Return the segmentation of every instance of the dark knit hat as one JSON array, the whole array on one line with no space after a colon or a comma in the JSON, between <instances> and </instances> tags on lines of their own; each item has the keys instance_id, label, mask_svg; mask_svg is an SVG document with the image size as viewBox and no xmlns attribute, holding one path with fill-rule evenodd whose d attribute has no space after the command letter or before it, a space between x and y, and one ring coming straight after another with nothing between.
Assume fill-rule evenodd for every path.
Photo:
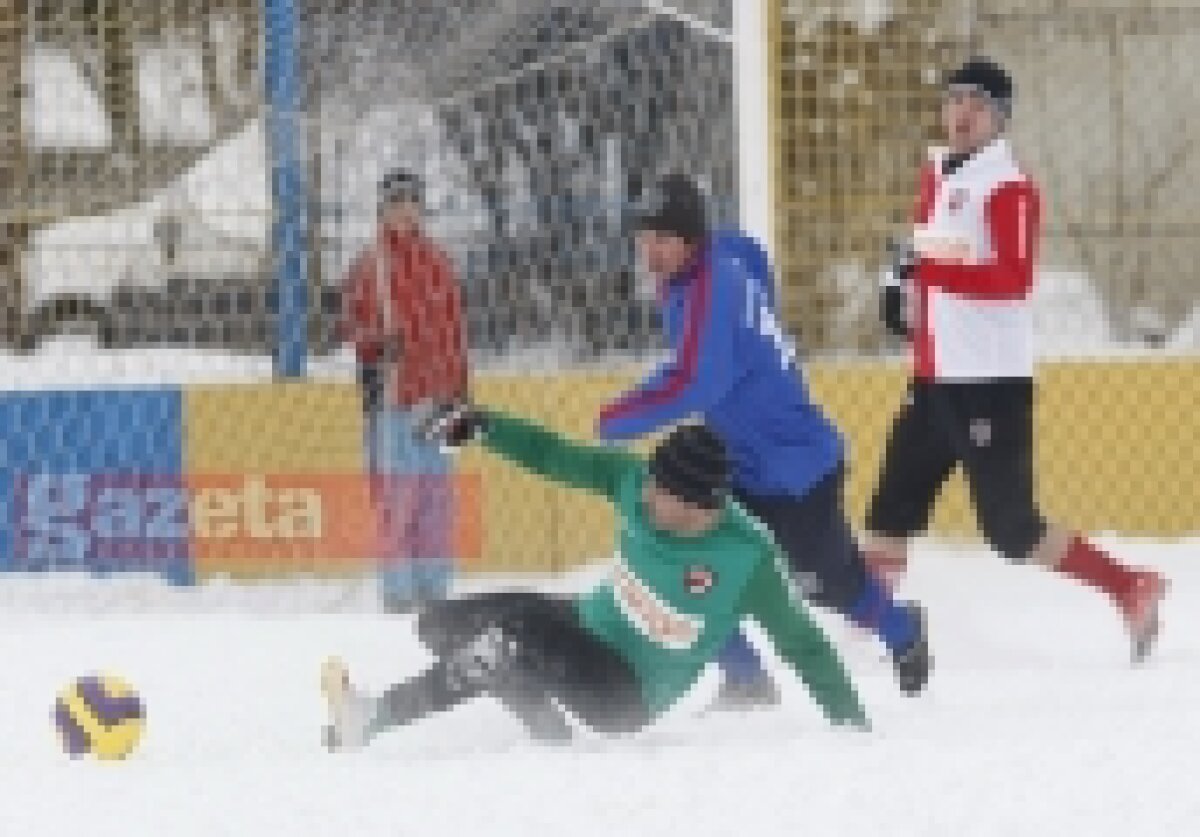
<instances>
[{"instance_id":1,"label":"dark knit hat","mask_svg":"<svg viewBox=\"0 0 1200 837\"><path fill-rule=\"evenodd\" d=\"M657 485L665 491L680 500L705 509L717 509L722 505L729 491L731 468L725 445L709 428L701 424L689 424L678 427L657 446L650 461L650 473Z\"/></svg>"},{"instance_id":2,"label":"dark knit hat","mask_svg":"<svg viewBox=\"0 0 1200 837\"><path fill-rule=\"evenodd\" d=\"M976 57L969 60L959 68L948 75L946 81L947 90L969 89L982 94L1006 117L1011 116L1014 87L1011 77L1000 65L986 58Z\"/></svg>"},{"instance_id":3,"label":"dark knit hat","mask_svg":"<svg viewBox=\"0 0 1200 837\"><path fill-rule=\"evenodd\" d=\"M692 179L682 174L669 174L659 179L642 197L635 210L635 228L639 230L650 230L674 235L689 240L696 240L708 235L708 220L704 195Z\"/></svg>"},{"instance_id":4,"label":"dark knit hat","mask_svg":"<svg viewBox=\"0 0 1200 837\"><path fill-rule=\"evenodd\" d=\"M395 169L386 173L381 180L378 189L380 206L397 202L408 202L422 204L424 199L424 185L422 179L414 173L405 169Z\"/></svg>"}]
</instances>

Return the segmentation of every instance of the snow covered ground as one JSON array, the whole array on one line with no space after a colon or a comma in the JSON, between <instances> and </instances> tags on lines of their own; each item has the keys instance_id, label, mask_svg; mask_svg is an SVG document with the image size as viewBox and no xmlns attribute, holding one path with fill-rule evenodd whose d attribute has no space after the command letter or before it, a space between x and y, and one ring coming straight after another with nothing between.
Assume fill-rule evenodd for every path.
<instances>
[{"instance_id":1,"label":"snow covered ground","mask_svg":"<svg viewBox=\"0 0 1200 837\"><path fill-rule=\"evenodd\" d=\"M276 380L272 357L265 355L252 355L216 349L161 347L96 351L92 338L80 335L64 335L47 341L38 352L28 355L13 355L0 351L0 392L117 388L126 387L268 383ZM338 380L347 382L355 380L356 359L348 348L340 347L337 352L309 359L307 379L322 381Z\"/></svg>"},{"instance_id":2,"label":"snow covered ground","mask_svg":"<svg viewBox=\"0 0 1200 837\"><path fill-rule=\"evenodd\" d=\"M495 705L482 701L381 740L366 753L332 756L317 746L321 712L315 672L325 654L342 653L364 682L375 689L423 664L407 620L373 615L351 594L337 613L314 589L221 588L155 593L148 581L103 588L82 580L0 581L0 777L0 835L328 835L539 834L774 835L1178 835L1200 833L1200 796L1194 792L1200 741L1200 543L1119 545L1123 555L1166 569L1175 581L1160 653L1146 668L1130 670L1117 620L1098 596L1027 568L1009 568L977 549L923 545L906 588L929 605L938 667L930 692L917 700L899 697L873 647L833 626L877 726L873 735L828 730L791 676L781 674L786 702L776 711L734 718L698 714L715 685L710 674L688 701L653 730L631 741L588 740L563 750L531 746ZM141 750L125 764L71 763L57 751L48 716L54 692L74 676L97 668L121 673L139 686L148 705L148 734Z\"/></svg>"}]
</instances>

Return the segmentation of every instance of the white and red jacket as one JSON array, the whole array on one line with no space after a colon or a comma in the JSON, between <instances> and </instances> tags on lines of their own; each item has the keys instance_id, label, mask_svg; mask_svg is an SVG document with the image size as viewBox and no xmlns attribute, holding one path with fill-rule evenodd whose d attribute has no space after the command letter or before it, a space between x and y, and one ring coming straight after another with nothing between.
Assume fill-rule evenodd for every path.
<instances>
[{"instance_id":1,"label":"white and red jacket","mask_svg":"<svg viewBox=\"0 0 1200 837\"><path fill-rule=\"evenodd\" d=\"M915 376L929 380L967 382L1032 377L1034 364L1033 329L1031 303L1040 224L1040 198L1035 184L1019 170L1007 141L1000 138L973 155L949 175L943 172L946 149L934 149L921 174L915 234L916 242L935 241L965 253L963 260L919 259L915 270L916 318L914 334Z\"/></svg>"}]
</instances>

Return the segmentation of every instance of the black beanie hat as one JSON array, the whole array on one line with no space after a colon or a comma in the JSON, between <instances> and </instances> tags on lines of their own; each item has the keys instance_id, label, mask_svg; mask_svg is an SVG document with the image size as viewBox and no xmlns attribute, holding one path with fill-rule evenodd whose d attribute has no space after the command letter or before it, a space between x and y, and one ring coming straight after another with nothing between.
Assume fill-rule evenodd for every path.
<instances>
[{"instance_id":1,"label":"black beanie hat","mask_svg":"<svg viewBox=\"0 0 1200 837\"><path fill-rule=\"evenodd\" d=\"M656 447L650 461L650 474L658 486L681 501L706 509L719 509L728 495L731 469L725 445L718 436L703 424L690 424L678 427Z\"/></svg>"},{"instance_id":2,"label":"black beanie hat","mask_svg":"<svg viewBox=\"0 0 1200 837\"><path fill-rule=\"evenodd\" d=\"M674 235L689 240L696 240L708 235L708 221L704 195L692 179L684 174L669 174L659 179L642 197L635 211L635 228L639 230L651 230Z\"/></svg>"},{"instance_id":3,"label":"black beanie hat","mask_svg":"<svg viewBox=\"0 0 1200 837\"><path fill-rule=\"evenodd\" d=\"M424 199L424 185L420 177L414 173L405 169L395 169L384 175L379 184L379 202L381 206L396 202L407 202L422 204Z\"/></svg>"},{"instance_id":4,"label":"black beanie hat","mask_svg":"<svg viewBox=\"0 0 1200 837\"><path fill-rule=\"evenodd\" d=\"M1014 87L1011 77L1000 65L986 58L976 57L969 60L946 78L947 89L960 88L968 88L978 92L989 98L1005 117L1011 116Z\"/></svg>"}]
</instances>

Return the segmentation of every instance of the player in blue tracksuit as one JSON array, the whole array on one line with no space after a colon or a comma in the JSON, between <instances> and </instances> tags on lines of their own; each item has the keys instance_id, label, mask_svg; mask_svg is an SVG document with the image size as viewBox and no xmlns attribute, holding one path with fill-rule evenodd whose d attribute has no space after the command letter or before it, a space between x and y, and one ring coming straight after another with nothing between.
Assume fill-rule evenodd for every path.
<instances>
[{"instance_id":1,"label":"player in blue tracksuit","mask_svg":"<svg viewBox=\"0 0 1200 837\"><path fill-rule=\"evenodd\" d=\"M625 440L647 434L697 414L724 439L734 462L733 482L737 499L771 530L789 558L802 590L813 601L832 608L880 638L892 657L901 689L913 695L925 687L930 663L922 615L916 605L895 603L884 585L870 573L843 510L844 445L839 432L810 399L792 344L779 323L770 260L755 240L734 232L710 233L702 194L688 177L672 175L660 179L638 215L638 250L648 269L658 278L664 328L673 356L646 380L602 411L597 432L605 440ZM751 644L739 633L720 655L724 675L719 706L744 706L775 702L775 688Z\"/></svg>"}]
</instances>

